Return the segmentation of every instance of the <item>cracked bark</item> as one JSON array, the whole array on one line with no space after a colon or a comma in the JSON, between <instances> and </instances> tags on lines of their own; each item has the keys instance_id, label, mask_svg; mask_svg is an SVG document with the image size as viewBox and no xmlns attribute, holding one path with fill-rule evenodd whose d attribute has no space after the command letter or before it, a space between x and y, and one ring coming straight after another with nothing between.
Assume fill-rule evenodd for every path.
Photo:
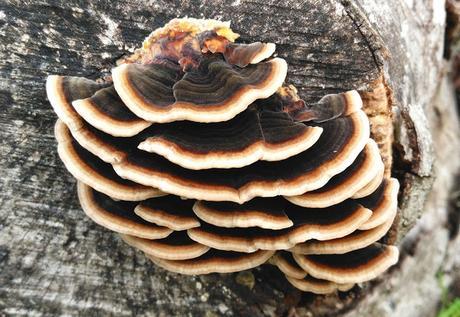
<instances>
[{"instance_id":1,"label":"cracked bark","mask_svg":"<svg viewBox=\"0 0 460 317\"><path fill-rule=\"evenodd\" d=\"M150 315L154 316L187 315L226 316L331 315L349 311L350 316L415 316L433 315L440 293L435 276L437 269L446 271L447 281L454 280L460 261L454 251L460 243L458 238L450 238L446 226L449 194L458 166L453 157L460 157L459 130L453 94L445 73L445 63L442 58L445 15L443 1L426 0L413 6L408 1L394 0L383 3L369 0L245 1L142 1L43 1L5 1L0 4L0 142L0 253L0 312L6 315ZM56 73L96 78L109 71L116 59L137 47L149 32L174 17L186 16L228 19L244 41L269 41L276 42L278 55L287 59L289 66L288 81L298 87L301 95L307 102L319 99L322 95L355 88L370 90L372 84L383 75L394 96L386 100L393 109L395 133L394 171L403 183L401 197L400 220L393 230L393 239L399 241L404 250L401 263L379 281L357 287L347 294L314 297L294 290L274 268L267 265L247 273L190 277L168 273L152 265L139 253L126 246L115 236L85 218L76 201L75 183L58 159L52 134L55 117L45 98L44 81L48 74ZM435 156L438 178L425 206L424 202L433 181L432 167Z\"/></svg>"}]
</instances>

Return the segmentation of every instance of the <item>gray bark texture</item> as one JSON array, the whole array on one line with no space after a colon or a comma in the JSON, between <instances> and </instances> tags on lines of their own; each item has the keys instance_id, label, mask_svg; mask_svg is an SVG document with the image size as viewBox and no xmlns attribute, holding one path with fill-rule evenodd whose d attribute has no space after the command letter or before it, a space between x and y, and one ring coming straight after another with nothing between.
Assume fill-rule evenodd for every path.
<instances>
[{"instance_id":1,"label":"gray bark texture","mask_svg":"<svg viewBox=\"0 0 460 317\"><path fill-rule=\"evenodd\" d=\"M0 7L0 315L13 316L101 315L134 316L433 316L438 308L442 289L439 285L439 272L443 273L445 286L460 282L460 239L455 233L459 209L451 204L459 168L460 132L454 90L448 75L449 63L443 59L445 23L445 3L441 0L354 0L215 1L63 0L20 1L2 0ZM351 89L369 90L372 83L383 76L385 85L394 95L388 99L393 112L394 136L393 171L401 183L399 219L394 227L392 240L399 243L402 253L400 262L379 280L356 287L346 294L319 296L303 293L291 287L277 270L269 265L237 274L217 274L193 277L169 273L153 265L140 253L127 246L115 235L91 222L81 211L76 198L76 183L59 160L53 135L53 127L56 117L46 99L44 84L48 74L74 75L96 78L109 72L117 59L133 51L151 31L173 18L185 16L229 20L243 42L262 41L276 43L278 55L286 59L289 65L288 82L296 85L305 101L316 101L323 95Z\"/></svg>"}]
</instances>

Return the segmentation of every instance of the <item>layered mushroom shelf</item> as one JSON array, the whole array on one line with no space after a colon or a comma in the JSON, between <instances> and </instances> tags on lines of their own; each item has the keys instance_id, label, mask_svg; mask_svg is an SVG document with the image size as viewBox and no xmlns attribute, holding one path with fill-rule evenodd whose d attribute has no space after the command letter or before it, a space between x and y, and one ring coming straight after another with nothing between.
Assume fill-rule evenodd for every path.
<instances>
[{"instance_id":1,"label":"layered mushroom shelf","mask_svg":"<svg viewBox=\"0 0 460 317\"><path fill-rule=\"evenodd\" d=\"M46 87L49 100L59 118L55 127L59 155L68 170L78 181L78 196L83 210L96 223L120 234L125 242L145 253L155 264L170 271L186 274L230 273L248 269L267 263L278 266L292 285L301 290L320 294L348 290L355 284L375 278L398 261L398 248L383 243L397 213L398 181L386 176L378 146L370 137L370 128L358 91L351 91L326 96L314 104L307 104L299 98L294 87L284 85L287 69L286 61L273 56L276 46L271 43L238 44L234 42L238 35L231 30L228 23L212 20L176 19L151 34L133 55L121 61L108 77L96 81L70 76L49 76Z\"/></svg>"}]
</instances>

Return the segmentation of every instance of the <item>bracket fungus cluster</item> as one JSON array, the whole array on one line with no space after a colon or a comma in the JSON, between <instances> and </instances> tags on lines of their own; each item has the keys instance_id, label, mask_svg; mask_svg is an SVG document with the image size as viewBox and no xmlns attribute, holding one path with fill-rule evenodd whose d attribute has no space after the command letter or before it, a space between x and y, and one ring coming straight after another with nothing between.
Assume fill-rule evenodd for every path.
<instances>
[{"instance_id":1,"label":"bracket fungus cluster","mask_svg":"<svg viewBox=\"0 0 460 317\"><path fill-rule=\"evenodd\" d=\"M302 290L321 294L348 290L355 284L375 278L398 261L398 248L383 243L397 213L398 181L386 177L378 146L370 137L369 120L363 111L359 92L351 91L326 96L314 104L307 104L298 97L294 87L283 85L288 70L285 60L273 56L276 46L271 43L236 44L237 36L226 23L212 20L176 19L149 35L141 48L113 69L111 75L97 81L70 76L50 76L47 81L48 98L59 118L55 127L59 155L68 170L78 180L78 196L83 210L96 223L120 234L125 242L145 253L155 264L170 271L186 274L229 273L253 268L267 262L278 267L292 285Z\"/></svg>"}]
</instances>

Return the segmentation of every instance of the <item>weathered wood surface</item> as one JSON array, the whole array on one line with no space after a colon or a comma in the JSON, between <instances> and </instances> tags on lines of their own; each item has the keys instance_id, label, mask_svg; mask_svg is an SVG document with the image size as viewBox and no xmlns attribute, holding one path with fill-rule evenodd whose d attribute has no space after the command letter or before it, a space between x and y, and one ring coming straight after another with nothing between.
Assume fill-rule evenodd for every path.
<instances>
[{"instance_id":1,"label":"weathered wood surface","mask_svg":"<svg viewBox=\"0 0 460 317\"><path fill-rule=\"evenodd\" d=\"M142 255L124 244L113 234L97 226L83 215L76 200L75 183L57 157L52 127L56 118L46 99L43 82L48 74L80 75L95 78L110 70L116 59L137 47L149 32L174 17L187 16L230 20L243 41L271 41L277 44L279 56L286 58L290 66L288 81L299 87L302 98L312 101L327 93L362 87L376 78L384 69L395 92L395 104L401 119L396 123L402 156L408 160L398 168L400 177L407 180L400 232L405 233L418 217L431 181L431 161L429 129L425 115L432 107L431 101L438 87L433 82L440 76L443 28L443 3L427 1L416 11L405 1L394 0L384 4L371 1L271 1L117 1L45 1L0 1L0 218L0 312L6 315L69 315L172 316L277 316L295 312L299 314L329 314L348 308L357 296L361 298L360 313L369 315L373 306L384 316L391 316L391 308L386 314L375 304L380 295L384 305L393 300L388 284L381 283L373 287L375 296L368 296L357 288L337 303L337 296L315 298L292 289L276 270L268 265L244 274L216 275L189 277L168 273L152 265ZM456 119L443 104L448 121ZM399 281L392 284L395 289L407 290ZM404 270L402 266L393 270L393 276ZM455 166L445 166L447 172L453 172ZM394 58L383 61L388 52ZM446 246L436 255L446 254ZM435 30L428 34L423 28ZM394 311L402 307L394 304Z\"/></svg>"}]
</instances>

